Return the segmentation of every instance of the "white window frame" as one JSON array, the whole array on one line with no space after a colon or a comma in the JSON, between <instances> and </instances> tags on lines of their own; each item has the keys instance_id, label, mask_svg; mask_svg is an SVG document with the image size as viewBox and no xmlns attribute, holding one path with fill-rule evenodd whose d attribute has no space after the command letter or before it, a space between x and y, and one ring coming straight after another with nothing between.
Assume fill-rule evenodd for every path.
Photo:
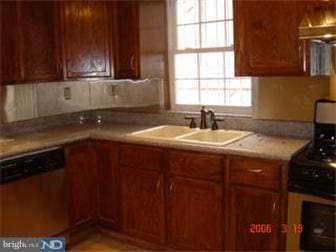
<instances>
[{"instance_id":1,"label":"white window frame","mask_svg":"<svg viewBox=\"0 0 336 252\"><path fill-rule=\"evenodd\" d=\"M168 60L169 80L170 98L171 110L178 112L195 112L200 110L201 105L176 104L176 89L174 80L175 78L175 69L174 65L176 49L177 48L176 41L177 43L176 34L177 21L176 6L176 0L166 0L167 4L168 44ZM254 93L254 88L258 83L258 78L251 78L251 106L229 106L207 105L204 106L210 107L216 111L217 113L230 115L251 116L253 112L251 111L254 106L256 96ZM187 49L182 51L185 53L201 52L203 49ZM228 48L223 46L223 51L231 51L234 49L232 47ZM203 50L206 52L211 52L212 48L207 48ZM217 52L219 48L214 48L213 51Z\"/></svg>"}]
</instances>

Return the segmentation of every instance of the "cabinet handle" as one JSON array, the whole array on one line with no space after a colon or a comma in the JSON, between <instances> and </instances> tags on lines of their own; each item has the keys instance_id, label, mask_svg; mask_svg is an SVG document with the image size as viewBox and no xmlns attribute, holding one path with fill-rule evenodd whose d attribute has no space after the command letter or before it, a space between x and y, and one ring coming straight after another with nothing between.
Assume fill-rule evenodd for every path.
<instances>
[{"instance_id":1,"label":"cabinet handle","mask_svg":"<svg viewBox=\"0 0 336 252\"><path fill-rule=\"evenodd\" d=\"M133 53L130 59L130 66L132 71L135 71L136 67L135 66L135 56Z\"/></svg>"},{"instance_id":2,"label":"cabinet handle","mask_svg":"<svg viewBox=\"0 0 336 252\"><path fill-rule=\"evenodd\" d=\"M263 172L263 169L248 169L249 172L255 173L259 173Z\"/></svg>"},{"instance_id":3,"label":"cabinet handle","mask_svg":"<svg viewBox=\"0 0 336 252\"><path fill-rule=\"evenodd\" d=\"M275 200L273 203L272 212L272 216L274 216L275 215L276 205L277 202Z\"/></svg>"},{"instance_id":4,"label":"cabinet handle","mask_svg":"<svg viewBox=\"0 0 336 252\"><path fill-rule=\"evenodd\" d=\"M299 48L299 59L303 58L302 57L302 45L300 45Z\"/></svg>"},{"instance_id":5,"label":"cabinet handle","mask_svg":"<svg viewBox=\"0 0 336 252\"><path fill-rule=\"evenodd\" d=\"M161 183L159 178L156 185L156 190L158 191L160 187Z\"/></svg>"},{"instance_id":6,"label":"cabinet handle","mask_svg":"<svg viewBox=\"0 0 336 252\"><path fill-rule=\"evenodd\" d=\"M173 189L173 184L175 183L171 182L170 184L169 191L170 195L171 194Z\"/></svg>"}]
</instances>

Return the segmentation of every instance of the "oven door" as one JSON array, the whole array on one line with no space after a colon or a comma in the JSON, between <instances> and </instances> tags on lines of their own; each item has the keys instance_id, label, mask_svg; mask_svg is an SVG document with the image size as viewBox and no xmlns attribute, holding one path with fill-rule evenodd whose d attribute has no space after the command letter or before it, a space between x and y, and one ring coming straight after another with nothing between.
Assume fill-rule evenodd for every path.
<instances>
[{"instance_id":1,"label":"oven door","mask_svg":"<svg viewBox=\"0 0 336 252\"><path fill-rule=\"evenodd\" d=\"M290 192L288 196L288 215L287 242L286 246L288 251L313 250L317 250L321 251L325 250L334 251L336 242L335 231L335 217L336 213L335 208L335 201L321 198L305 194Z\"/></svg>"}]
</instances>

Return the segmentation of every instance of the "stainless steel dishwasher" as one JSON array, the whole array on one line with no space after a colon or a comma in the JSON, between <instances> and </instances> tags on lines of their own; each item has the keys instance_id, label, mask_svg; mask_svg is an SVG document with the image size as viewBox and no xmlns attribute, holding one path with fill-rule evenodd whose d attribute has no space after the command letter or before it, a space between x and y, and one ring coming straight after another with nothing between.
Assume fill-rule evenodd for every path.
<instances>
[{"instance_id":1,"label":"stainless steel dishwasher","mask_svg":"<svg viewBox=\"0 0 336 252\"><path fill-rule=\"evenodd\" d=\"M1 175L0 198L1 207L0 216L0 237L47 237L60 235L69 228L67 208L64 161L64 150L60 148L53 148L46 150L16 156L0 160Z\"/></svg>"}]
</instances>

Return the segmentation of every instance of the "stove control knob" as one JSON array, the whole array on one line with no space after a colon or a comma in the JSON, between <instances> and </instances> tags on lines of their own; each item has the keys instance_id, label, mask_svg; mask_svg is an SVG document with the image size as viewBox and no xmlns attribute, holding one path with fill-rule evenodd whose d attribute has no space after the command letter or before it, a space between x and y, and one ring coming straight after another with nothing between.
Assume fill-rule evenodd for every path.
<instances>
[{"instance_id":1,"label":"stove control knob","mask_svg":"<svg viewBox=\"0 0 336 252\"><path fill-rule=\"evenodd\" d=\"M311 171L313 172L311 173L314 178L319 178L319 173L315 171Z\"/></svg>"},{"instance_id":2,"label":"stove control knob","mask_svg":"<svg viewBox=\"0 0 336 252\"><path fill-rule=\"evenodd\" d=\"M309 176L310 172L310 170L303 170L302 173L302 175L307 176Z\"/></svg>"},{"instance_id":3,"label":"stove control knob","mask_svg":"<svg viewBox=\"0 0 336 252\"><path fill-rule=\"evenodd\" d=\"M329 180L334 181L335 178L334 177L332 173L328 172L326 175L326 178Z\"/></svg>"}]
</instances>

